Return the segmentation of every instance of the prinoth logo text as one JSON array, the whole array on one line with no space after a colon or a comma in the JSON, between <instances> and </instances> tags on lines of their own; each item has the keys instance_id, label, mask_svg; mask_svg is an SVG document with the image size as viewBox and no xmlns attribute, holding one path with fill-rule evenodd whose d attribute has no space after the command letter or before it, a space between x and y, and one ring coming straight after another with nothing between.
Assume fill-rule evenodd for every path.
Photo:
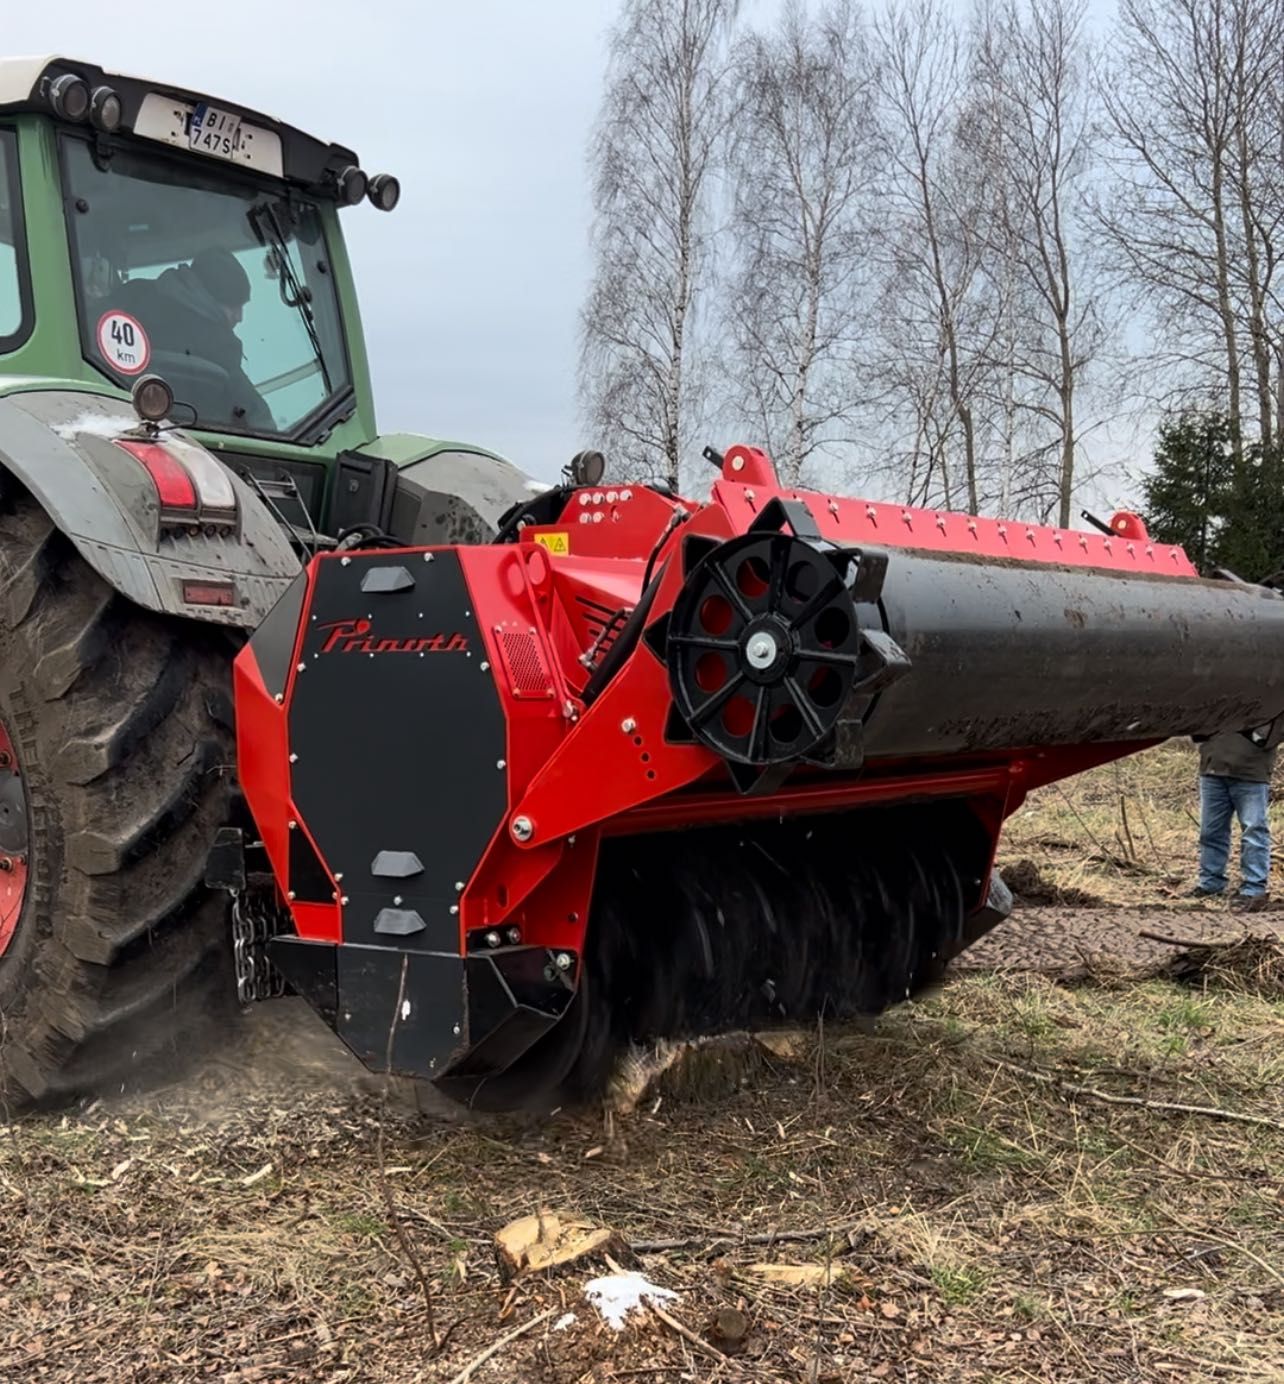
<instances>
[{"instance_id":1,"label":"prinoth logo text","mask_svg":"<svg viewBox=\"0 0 1284 1384\"><path fill-rule=\"evenodd\" d=\"M404 638L381 637L371 633L371 621L365 618L341 620L321 625L317 627L327 635L319 653L364 654L380 654L395 653L410 654L463 652L468 649L468 638L460 633L437 633L427 636Z\"/></svg>"}]
</instances>

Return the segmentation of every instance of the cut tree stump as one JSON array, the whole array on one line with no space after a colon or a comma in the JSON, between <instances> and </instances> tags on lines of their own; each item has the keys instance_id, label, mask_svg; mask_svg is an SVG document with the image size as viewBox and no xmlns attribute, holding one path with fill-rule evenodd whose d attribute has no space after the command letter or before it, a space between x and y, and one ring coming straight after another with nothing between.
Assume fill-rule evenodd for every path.
<instances>
[{"instance_id":1,"label":"cut tree stump","mask_svg":"<svg viewBox=\"0 0 1284 1384\"><path fill-rule=\"evenodd\" d=\"M756 1034L734 1033L708 1038L673 1042L665 1041L648 1048L633 1047L621 1058L608 1091L607 1105L614 1113L625 1114L656 1098L679 1103L698 1103L723 1098L751 1084L772 1064L801 1062L807 1051L811 1036L801 1030L772 1030Z\"/></svg>"},{"instance_id":2,"label":"cut tree stump","mask_svg":"<svg viewBox=\"0 0 1284 1384\"><path fill-rule=\"evenodd\" d=\"M502 1278L507 1281L519 1274L559 1269L575 1264L605 1262L610 1258L633 1261L633 1256L629 1247L616 1230L573 1215L543 1209L537 1213L519 1218L503 1227L495 1236L496 1262Z\"/></svg>"}]
</instances>

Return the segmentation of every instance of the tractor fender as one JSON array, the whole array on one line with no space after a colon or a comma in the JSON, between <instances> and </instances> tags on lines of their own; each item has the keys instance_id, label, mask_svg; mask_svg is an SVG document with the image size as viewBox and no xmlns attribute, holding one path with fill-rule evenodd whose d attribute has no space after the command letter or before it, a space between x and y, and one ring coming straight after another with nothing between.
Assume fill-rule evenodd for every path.
<instances>
[{"instance_id":1,"label":"tractor fender","mask_svg":"<svg viewBox=\"0 0 1284 1384\"><path fill-rule=\"evenodd\" d=\"M257 495L226 466L238 500L238 527L225 531L160 531L156 490L142 465L113 442L126 436L139 437L139 422L128 401L70 390L48 389L0 396L0 467L27 489L95 572L111 587L144 609L215 624L256 628L300 570L300 561L280 525ZM219 582L219 596L231 604L211 604L199 586ZM188 445L199 445L187 434L179 433Z\"/></svg>"},{"instance_id":2,"label":"tractor fender","mask_svg":"<svg viewBox=\"0 0 1284 1384\"><path fill-rule=\"evenodd\" d=\"M391 472L385 521L388 532L408 545L425 546L493 543L503 515L513 507L551 488L549 484L535 479L510 461L484 449L467 444L396 434L380 438L360 450L359 456L386 464Z\"/></svg>"}]
</instances>

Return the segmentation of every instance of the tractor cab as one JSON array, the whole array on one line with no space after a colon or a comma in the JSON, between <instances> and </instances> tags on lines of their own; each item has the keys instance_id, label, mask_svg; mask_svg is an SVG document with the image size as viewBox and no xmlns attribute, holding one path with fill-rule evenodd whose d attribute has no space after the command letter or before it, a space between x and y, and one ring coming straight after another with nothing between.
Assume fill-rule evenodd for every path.
<instances>
[{"instance_id":1,"label":"tractor cab","mask_svg":"<svg viewBox=\"0 0 1284 1384\"><path fill-rule=\"evenodd\" d=\"M123 397L147 374L160 374L175 397L169 419L260 486L290 524L305 530L388 520L397 469L441 453L482 466L494 456L474 447L415 437L378 438L357 300L339 221L339 210L367 202L380 211L393 211L401 190L391 174L367 176L354 152L237 104L63 58L0 59L0 396L49 389Z\"/></svg>"}]
</instances>

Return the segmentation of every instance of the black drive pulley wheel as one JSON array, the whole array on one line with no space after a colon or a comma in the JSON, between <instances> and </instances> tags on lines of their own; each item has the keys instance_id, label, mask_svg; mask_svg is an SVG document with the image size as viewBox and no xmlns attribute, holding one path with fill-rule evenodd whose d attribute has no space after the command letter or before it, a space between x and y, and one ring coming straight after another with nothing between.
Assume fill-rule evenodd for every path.
<instances>
[{"instance_id":1,"label":"black drive pulley wheel","mask_svg":"<svg viewBox=\"0 0 1284 1384\"><path fill-rule=\"evenodd\" d=\"M797 759L814 750L832 731L856 680L862 638L850 588L857 567L849 555L782 532L747 534L715 547L693 568L674 605L665 642L670 685L678 710L696 738L728 760L749 765L770 765Z\"/></svg>"}]
</instances>

